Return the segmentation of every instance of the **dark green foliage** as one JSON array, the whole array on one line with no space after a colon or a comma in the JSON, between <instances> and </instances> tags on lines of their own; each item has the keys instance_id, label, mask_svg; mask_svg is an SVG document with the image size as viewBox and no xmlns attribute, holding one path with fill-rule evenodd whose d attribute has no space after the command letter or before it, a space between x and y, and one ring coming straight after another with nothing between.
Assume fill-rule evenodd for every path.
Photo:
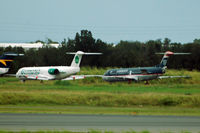
<instances>
[{"instance_id":1,"label":"dark green foliage","mask_svg":"<svg viewBox=\"0 0 200 133\"><path fill-rule=\"evenodd\" d=\"M10 47L4 48L0 48L0 55L4 52L10 52L10 51L19 53L23 53L26 55L23 57L18 57L11 66L10 73L15 73L20 67L31 66L47 66L70 65L74 55L66 55L66 52L74 52L78 51L91 52L101 52L104 54L100 56L84 56L81 65L84 66L109 67L127 67L152 66L160 63L162 56L154 54L157 52L164 52L169 50L175 52L190 52L191 55L174 56L170 57L168 64L168 68L181 69L183 68L191 70L194 69L200 70L200 51L199 53L200 45L200 39L196 39L191 43L183 44L174 42L172 43L170 39L166 38L163 40L159 39L155 40L150 40L146 42L132 41L121 41L115 45L106 43L99 39L94 39L91 32L87 30L82 30L81 32L76 34L74 39L65 39L61 42L61 46L59 48L45 47L37 49L30 49L26 51L22 48L14 48ZM40 42L48 44L53 43L57 43L48 38L47 37L46 42L38 40L35 42Z\"/></svg>"},{"instance_id":2,"label":"dark green foliage","mask_svg":"<svg viewBox=\"0 0 200 133\"><path fill-rule=\"evenodd\" d=\"M178 104L178 102L174 100L170 97L163 97L165 98L161 99L159 105L169 106L173 106L174 104L174 106Z\"/></svg>"}]
</instances>

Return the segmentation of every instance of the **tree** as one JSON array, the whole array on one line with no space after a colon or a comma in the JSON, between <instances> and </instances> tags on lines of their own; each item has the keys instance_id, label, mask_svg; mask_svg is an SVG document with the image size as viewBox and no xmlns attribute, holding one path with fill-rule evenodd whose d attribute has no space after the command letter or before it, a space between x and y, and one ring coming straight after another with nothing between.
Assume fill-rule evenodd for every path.
<instances>
[{"instance_id":1,"label":"tree","mask_svg":"<svg viewBox=\"0 0 200 133\"><path fill-rule=\"evenodd\" d=\"M54 41L49 38L46 39L46 44L56 44L54 43L58 44L58 42Z\"/></svg>"},{"instance_id":2,"label":"tree","mask_svg":"<svg viewBox=\"0 0 200 133\"><path fill-rule=\"evenodd\" d=\"M165 38L163 43L163 47L164 51L170 50L169 49L171 40L167 38Z\"/></svg>"},{"instance_id":3,"label":"tree","mask_svg":"<svg viewBox=\"0 0 200 133\"><path fill-rule=\"evenodd\" d=\"M164 52L168 50L175 52L190 52L192 55L177 56L173 56L169 58L168 68L177 68L175 69L181 68L188 69L193 70L191 69L196 69L200 70L200 51L199 53L200 45L200 39L194 39L194 41L190 43L184 44L173 42L175 43L171 43L171 39L165 38L163 42L159 39L155 40L150 40L146 42L132 41L120 41L117 45L105 43L100 39L94 39L92 35L91 31L86 30L82 30L80 33L76 33L74 39L65 39L61 42L62 46L58 48L54 48L46 46L42 48L36 49L30 49L26 51L22 48L14 47L0 48L0 54L3 54L5 52L9 52L24 53L24 57L20 57L15 61L14 61L12 67L11 72L14 73L21 67L30 66L45 66L70 65L72 60L74 56L72 55L66 55L66 52L74 52L78 51L91 52L100 52L104 55L96 56L84 56L81 64L82 66L113 67L129 67L146 66L150 66L155 65L159 63L162 57L154 54L157 52ZM45 41L48 43L56 43L49 38ZM42 42L37 40L36 42Z\"/></svg>"}]
</instances>

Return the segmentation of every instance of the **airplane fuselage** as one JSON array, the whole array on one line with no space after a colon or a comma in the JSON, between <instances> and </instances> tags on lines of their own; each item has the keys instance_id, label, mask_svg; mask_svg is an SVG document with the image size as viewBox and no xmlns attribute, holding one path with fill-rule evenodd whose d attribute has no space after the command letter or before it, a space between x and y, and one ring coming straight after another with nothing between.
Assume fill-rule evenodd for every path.
<instances>
[{"instance_id":1,"label":"airplane fuselage","mask_svg":"<svg viewBox=\"0 0 200 133\"><path fill-rule=\"evenodd\" d=\"M125 81L129 80L140 81L152 80L157 78L164 73L164 70L160 67L140 67L136 68L128 68L112 69L107 71L103 76L103 80L111 82L118 81Z\"/></svg>"},{"instance_id":2,"label":"airplane fuselage","mask_svg":"<svg viewBox=\"0 0 200 133\"><path fill-rule=\"evenodd\" d=\"M80 71L80 68L78 67L61 66L60 66L52 66L48 67L26 67L19 69L17 73L16 72L16 77L22 80L31 80L29 79L36 80L58 80L68 77L73 74L75 74Z\"/></svg>"},{"instance_id":3,"label":"airplane fuselage","mask_svg":"<svg viewBox=\"0 0 200 133\"><path fill-rule=\"evenodd\" d=\"M87 53L80 51L75 52L77 53L72 52L66 53L69 54L75 54L75 55L70 66L55 66L37 67L24 67L18 70L17 74L16 72L16 77L23 81L28 80L59 80L64 79L79 72L80 71L80 67L79 66L81 62L82 56L85 55L98 55L102 53Z\"/></svg>"}]
</instances>

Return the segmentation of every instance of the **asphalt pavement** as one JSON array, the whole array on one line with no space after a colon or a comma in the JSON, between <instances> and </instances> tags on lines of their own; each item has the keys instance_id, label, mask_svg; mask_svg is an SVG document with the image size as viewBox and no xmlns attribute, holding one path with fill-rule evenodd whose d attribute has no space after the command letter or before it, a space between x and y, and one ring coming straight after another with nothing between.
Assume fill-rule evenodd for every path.
<instances>
[{"instance_id":1,"label":"asphalt pavement","mask_svg":"<svg viewBox=\"0 0 200 133\"><path fill-rule=\"evenodd\" d=\"M8 114L2 113L0 116L0 130L6 130L19 131L24 130L29 131L48 130L56 130L79 131L86 132L92 130L113 131L117 131L121 132L126 131L139 131L162 132L166 131L175 132L180 132L185 131L196 132L200 132L200 117L182 116L150 116L116 115L80 115L58 114Z\"/></svg>"}]
</instances>

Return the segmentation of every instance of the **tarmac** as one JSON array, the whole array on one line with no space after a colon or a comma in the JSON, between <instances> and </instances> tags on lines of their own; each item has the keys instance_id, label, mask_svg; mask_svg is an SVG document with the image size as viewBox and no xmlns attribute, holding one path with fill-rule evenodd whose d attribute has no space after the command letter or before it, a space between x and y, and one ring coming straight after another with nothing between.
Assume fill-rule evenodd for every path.
<instances>
[{"instance_id":1,"label":"tarmac","mask_svg":"<svg viewBox=\"0 0 200 133\"><path fill-rule=\"evenodd\" d=\"M200 132L200 117L186 116L148 116L126 115L85 115L55 114L16 114L0 113L0 130L17 131L39 131L43 130L54 131L68 131L85 132L93 130L110 131L118 132L131 131L148 131L156 133L165 132L180 132L185 131L196 132Z\"/></svg>"}]
</instances>

